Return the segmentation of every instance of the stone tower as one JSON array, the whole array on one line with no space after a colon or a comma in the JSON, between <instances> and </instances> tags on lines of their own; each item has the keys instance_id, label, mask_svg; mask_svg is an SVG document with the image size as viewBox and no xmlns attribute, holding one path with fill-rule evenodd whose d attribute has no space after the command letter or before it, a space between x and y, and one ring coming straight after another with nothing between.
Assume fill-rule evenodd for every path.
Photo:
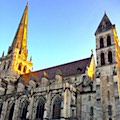
<instances>
[{"instance_id":1,"label":"stone tower","mask_svg":"<svg viewBox=\"0 0 120 120\"><path fill-rule=\"evenodd\" d=\"M32 64L32 63L31 59L30 61L27 60L28 56L27 43L27 37L28 21L28 3L26 6L20 22L16 33L12 43L8 50L7 56L6 54L5 56L3 52L1 59L0 57L0 77L1 81L4 80L9 81L11 78L13 82L20 74L24 74L29 72L31 68Z\"/></svg>"},{"instance_id":2,"label":"stone tower","mask_svg":"<svg viewBox=\"0 0 120 120\"><path fill-rule=\"evenodd\" d=\"M99 119L97 120L117 120L117 101L119 101L118 92L118 85L117 70L117 62L118 64L117 54L118 54L116 50L118 43L118 39L116 31L115 25L113 25L106 14L107 13L105 13L95 33L96 39L96 50L97 64L96 89L97 95L96 100L97 98L97 105L98 117ZM104 117L99 117L102 116Z\"/></svg>"}]
</instances>

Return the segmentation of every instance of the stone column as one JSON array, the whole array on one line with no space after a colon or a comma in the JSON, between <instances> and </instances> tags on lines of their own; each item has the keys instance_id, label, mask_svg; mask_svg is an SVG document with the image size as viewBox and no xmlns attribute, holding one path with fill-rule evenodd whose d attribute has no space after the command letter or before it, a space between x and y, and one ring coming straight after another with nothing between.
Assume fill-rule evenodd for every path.
<instances>
[{"instance_id":1,"label":"stone column","mask_svg":"<svg viewBox=\"0 0 120 120\"><path fill-rule=\"evenodd\" d=\"M30 103L28 107L28 109L29 117L28 115L29 120L32 120L34 118L32 117L34 113L33 108L34 100L34 96L31 96L33 97L29 98Z\"/></svg>"},{"instance_id":2,"label":"stone column","mask_svg":"<svg viewBox=\"0 0 120 120\"><path fill-rule=\"evenodd\" d=\"M64 118L69 118L70 116L70 109L71 97L70 88L70 84L68 83L64 83L64 92L65 90L64 95L64 116L63 114Z\"/></svg>"}]
</instances>

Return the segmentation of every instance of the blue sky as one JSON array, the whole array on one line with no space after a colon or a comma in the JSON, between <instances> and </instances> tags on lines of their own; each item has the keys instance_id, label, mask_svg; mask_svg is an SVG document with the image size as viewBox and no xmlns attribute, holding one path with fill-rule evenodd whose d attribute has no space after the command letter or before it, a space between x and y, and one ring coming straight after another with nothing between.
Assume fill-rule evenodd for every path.
<instances>
[{"instance_id":1,"label":"blue sky","mask_svg":"<svg viewBox=\"0 0 120 120\"><path fill-rule=\"evenodd\" d=\"M31 55L33 58L33 70L37 70L57 65L89 57L91 54L91 49L93 49L95 55L95 38L94 34L103 16L105 11L109 17L112 23L116 25L118 36L120 36L120 0L29 0L29 15L28 38L28 43L29 59ZM7 53L8 48L11 44L13 39L25 7L27 0L0 0L0 55L2 55L3 50Z\"/></svg>"}]
</instances>

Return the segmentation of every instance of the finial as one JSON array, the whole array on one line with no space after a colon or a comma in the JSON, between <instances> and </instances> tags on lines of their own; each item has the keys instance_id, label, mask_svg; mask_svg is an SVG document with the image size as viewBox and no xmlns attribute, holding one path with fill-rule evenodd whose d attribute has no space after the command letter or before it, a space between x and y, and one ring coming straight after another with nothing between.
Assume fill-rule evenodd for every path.
<instances>
[{"instance_id":1,"label":"finial","mask_svg":"<svg viewBox=\"0 0 120 120\"><path fill-rule=\"evenodd\" d=\"M32 61L32 55L30 58L30 61Z\"/></svg>"},{"instance_id":2,"label":"finial","mask_svg":"<svg viewBox=\"0 0 120 120\"><path fill-rule=\"evenodd\" d=\"M106 15L106 11L104 11L104 15Z\"/></svg>"},{"instance_id":3,"label":"finial","mask_svg":"<svg viewBox=\"0 0 120 120\"><path fill-rule=\"evenodd\" d=\"M28 6L29 0L28 0L26 5Z\"/></svg>"},{"instance_id":4,"label":"finial","mask_svg":"<svg viewBox=\"0 0 120 120\"><path fill-rule=\"evenodd\" d=\"M4 52L3 50L2 57L4 57Z\"/></svg>"}]
</instances>

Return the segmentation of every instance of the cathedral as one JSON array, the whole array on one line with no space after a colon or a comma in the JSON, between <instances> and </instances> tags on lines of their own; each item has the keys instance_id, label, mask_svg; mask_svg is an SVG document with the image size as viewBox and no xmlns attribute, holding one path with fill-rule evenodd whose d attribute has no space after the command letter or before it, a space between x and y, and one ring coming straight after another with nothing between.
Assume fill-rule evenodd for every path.
<instances>
[{"instance_id":1,"label":"cathedral","mask_svg":"<svg viewBox=\"0 0 120 120\"><path fill-rule=\"evenodd\" d=\"M119 41L116 30L115 24L112 23L106 13L104 15L102 19L95 32L96 52L96 66L93 52L86 58L56 66L36 71L31 71L32 63L32 57L29 61L28 59L27 40L28 22L28 3L25 8L17 30L15 36L11 45L8 49L6 56L4 52L0 58L0 120L120 120L120 64L120 52Z\"/></svg>"}]
</instances>

